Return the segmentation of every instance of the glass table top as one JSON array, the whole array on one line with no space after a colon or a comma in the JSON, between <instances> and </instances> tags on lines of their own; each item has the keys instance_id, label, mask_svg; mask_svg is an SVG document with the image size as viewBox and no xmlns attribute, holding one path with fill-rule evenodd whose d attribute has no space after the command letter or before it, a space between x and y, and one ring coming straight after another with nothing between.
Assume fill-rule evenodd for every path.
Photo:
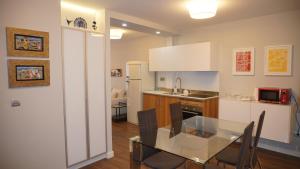
<instances>
[{"instance_id":1,"label":"glass table top","mask_svg":"<svg viewBox=\"0 0 300 169\"><path fill-rule=\"evenodd\" d=\"M248 124L230 121L211 118L200 116L196 116L182 121L181 131L175 136L170 134L171 130L173 134L173 129L171 129L171 126L167 126L160 128L158 128L156 141L155 148L171 153L175 154L202 164L206 163L210 159L232 143L241 137L245 128L246 128Z\"/></svg>"}]
</instances>

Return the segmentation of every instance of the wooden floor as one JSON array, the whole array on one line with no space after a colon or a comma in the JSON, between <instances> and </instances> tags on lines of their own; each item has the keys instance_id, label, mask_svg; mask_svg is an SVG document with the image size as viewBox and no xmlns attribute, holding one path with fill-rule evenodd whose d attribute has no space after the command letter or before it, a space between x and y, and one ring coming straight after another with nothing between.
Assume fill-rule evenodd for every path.
<instances>
[{"instance_id":1,"label":"wooden floor","mask_svg":"<svg viewBox=\"0 0 300 169\"><path fill-rule=\"evenodd\" d=\"M130 169L130 164L129 145L128 138L138 135L138 130L137 126L130 124L126 122L116 123L113 122L112 127L112 138L113 144L114 158L107 160L102 160L83 168L86 169ZM259 157L262 163L263 169L300 169L300 158L298 158L266 150L260 149L259 152ZM202 167L197 166L192 163L188 163L188 168L196 169L197 168L201 169ZM226 169L232 169L234 168L226 165ZM141 166L142 169L147 167ZM214 159L211 163L215 163Z\"/></svg>"}]
</instances>

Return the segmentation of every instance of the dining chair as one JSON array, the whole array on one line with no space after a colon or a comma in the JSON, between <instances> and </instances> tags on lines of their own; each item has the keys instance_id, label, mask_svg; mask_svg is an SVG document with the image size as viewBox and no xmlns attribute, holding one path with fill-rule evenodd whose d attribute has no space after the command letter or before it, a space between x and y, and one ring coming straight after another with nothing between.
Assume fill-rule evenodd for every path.
<instances>
[{"instance_id":1,"label":"dining chair","mask_svg":"<svg viewBox=\"0 0 300 169\"><path fill-rule=\"evenodd\" d=\"M254 125L254 122L251 122L245 129L244 131L242 143L240 147L237 161L235 165L235 169L245 169L247 165L249 157L250 157L251 153L250 146L251 148L252 137L252 133ZM222 169L222 168L215 164L208 164L203 168L208 169Z\"/></svg>"},{"instance_id":2,"label":"dining chair","mask_svg":"<svg viewBox=\"0 0 300 169\"><path fill-rule=\"evenodd\" d=\"M180 167L185 161L185 159L183 158L166 152L160 151L154 148L155 146L158 128L155 109L149 109L151 110L139 111L138 114L139 129L140 135L140 141L142 142L141 151L141 155L142 157L140 158L143 164L144 164L148 167L155 169L174 169Z\"/></svg>"},{"instance_id":3,"label":"dining chair","mask_svg":"<svg viewBox=\"0 0 300 169\"><path fill-rule=\"evenodd\" d=\"M170 137L172 137L180 133L181 131L182 124L183 118L181 104L182 103L178 102L176 103L170 104L170 112L171 124L171 128Z\"/></svg>"},{"instance_id":4,"label":"dining chair","mask_svg":"<svg viewBox=\"0 0 300 169\"><path fill-rule=\"evenodd\" d=\"M259 141L262 128L265 114L265 111L263 111L260 116L259 119L258 125L257 126L256 135L255 135L253 144L251 146L251 155L249 160L248 161L248 167L254 169L257 163L258 163L260 169L262 169L262 167L256 151L257 147ZM216 158L218 162L222 162L223 164L236 165L239 155L239 148L237 147L230 146L216 156Z\"/></svg>"}]
</instances>

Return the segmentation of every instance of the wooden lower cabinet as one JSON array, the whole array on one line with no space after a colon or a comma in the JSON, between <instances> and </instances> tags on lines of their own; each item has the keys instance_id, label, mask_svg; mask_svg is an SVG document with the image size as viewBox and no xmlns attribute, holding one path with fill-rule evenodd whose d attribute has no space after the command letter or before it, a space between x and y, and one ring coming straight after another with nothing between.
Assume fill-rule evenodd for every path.
<instances>
[{"instance_id":1,"label":"wooden lower cabinet","mask_svg":"<svg viewBox=\"0 0 300 169\"><path fill-rule=\"evenodd\" d=\"M170 109L170 104L176 103L181 101L179 100L181 99L174 97L165 97L165 101L164 108L165 114L164 112L165 116L165 119L164 124L167 125L171 123L170 112L171 114Z\"/></svg>"},{"instance_id":2,"label":"wooden lower cabinet","mask_svg":"<svg viewBox=\"0 0 300 169\"><path fill-rule=\"evenodd\" d=\"M218 112L219 102L219 98L211 98L213 99L209 99L202 102L204 102L203 112L203 116L207 117L218 118Z\"/></svg>"},{"instance_id":3,"label":"wooden lower cabinet","mask_svg":"<svg viewBox=\"0 0 300 169\"><path fill-rule=\"evenodd\" d=\"M218 98L216 98L205 100L185 99L174 97L163 96L151 94L144 94L143 97L143 109L145 110L152 109L156 109L157 120L158 126L159 127L165 126L170 124L170 104L178 102L181 102L181 104L186 104L201 107L203 114L203 116L208 117L218 118Z\"/></svg>"},{"instance_id":4,"label":"wooden lower cabinet","mask_svg":"<svg viewBox=\"0 0 300 169\"><path fill-rule=\"evenodd\" d=\"M144 94L143 99L144 100L143 104L143 108L144 110L153 109L153 108L156 109L156 113L157 119L158 127L166 126L166 125L170 124L170 109L169 105L173 103L179 102L179 99L174 97L170 97L157 95L148 94Z\"/></svg>"},{"instance_id":5,"label":"wooden lower cabinet","mask_svg":"<svg viewBox=\"0 0 300 169\"><path fill-rule=\"evenodd\" d=\"M144 110L155 109L156 111L157 123L158 127L164 126L165 122L164 107L165 97L157 95L148 94L144 94L143 97L143 108Z\"/></svg>"}]
</instances>

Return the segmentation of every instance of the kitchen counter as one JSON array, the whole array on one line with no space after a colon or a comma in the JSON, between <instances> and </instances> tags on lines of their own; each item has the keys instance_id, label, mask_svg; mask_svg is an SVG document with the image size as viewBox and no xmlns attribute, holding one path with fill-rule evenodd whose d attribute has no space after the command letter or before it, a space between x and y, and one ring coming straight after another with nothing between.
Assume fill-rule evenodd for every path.
<instances>
[{"instance_id":1,"label":"kitchen counter","mask_svg":"<svg viewBox=\"0 0 300 169\"><path fill-rule=\"evenodd\" d=\"M147 94L157 95L164 96L173 97L185 99L189 99L200 100L202 101L211 99L216 98L220 97L218 96L214 96L202 98L200 97L194 97L185 95L180 93L181 94L170 94L169 92L165 91L145 91L142 93Z\"/></svg>"}]
</instances>

